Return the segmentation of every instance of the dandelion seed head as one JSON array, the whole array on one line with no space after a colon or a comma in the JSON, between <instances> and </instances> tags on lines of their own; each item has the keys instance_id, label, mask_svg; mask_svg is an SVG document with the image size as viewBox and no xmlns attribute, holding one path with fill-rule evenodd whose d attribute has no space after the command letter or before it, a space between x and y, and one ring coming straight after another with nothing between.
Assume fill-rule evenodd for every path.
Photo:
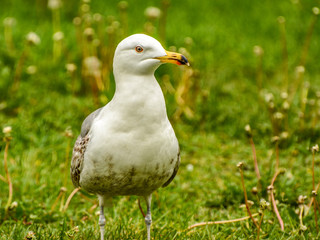
<instances>
[{"instance_id":1,"label":"dandelion seed head","mask_svg":"<svg viewBox=\"0 0 320 240\"><path fill-rule=\"evenodd\" d=\"M128 7L128 2L126 1L120 1L118 4L119 9L122 10L126 10Z\"/></svg>"},{"instance_id":2,"label":"dandelion seed head","mask_svg":"<svg viewBox=\"0 0 320 240\"><path fill-rule=\"evenodd\" d=\"M6 135L11 133L12 131L12 127L10 126L5 127L3 129L3 133Z\"/></svg>"},{"instance_id":3,"label":"dandelion seed head","mask_svg":"<svg viewBox=\"0 0 320 240\"><path fill-rule=\"evenodd\" d=\"M86 37L88 41L92 41L93 39L93 35L94 37L95 32L93 28L86 28L83 33L85 37Z\"/></svg>"},{"instance_id":4,"label":"dandelion seed head","mask_svg":"<svg viewBox=\"0 0 320 240\"><path fill-rule=\"evenodd\" d=\"M308 102L309 105L314 106L316 102L316 100L314 99L310 99Z\"/></svg>"},{"instance_id":5,"label":"dandelion seed head","mask_svg":"<svg viewBox=\"0 0 320 240\"><path fill-rule=\"evenodd\" d=\"M282 99L287 99L288 97L288 93L286 92L281 92L281 94L280 95Z\"/></svg>"},{"instance_id":6,"label":"dandelion seed head","mask_svg":"<svg viewBox=\"0 0 320 240\"><path fill-rule=\"evenodd\" d=\"M273 116L274 118L279 120L283 119L284 116L283 113L279 112L275 112Z\"/></svg>"},{"instance_id":7,"label":"dandelion seed head","mask_svg":"<svg viewBox=\"0 0 320 240\"><path fill-rule=\"evenodd\" d=\"M67 127L64 133L65 136L71 138L73 137L73 132L70 126L68 127Z\"/></svg>"},{"instance_id":8,"label":"dandelion seed head","mask_svg":"<svg viewBox=\"0 0 320 240\"><path fill-rule=\"evenodd\" d=\"M312 147L312 152L318 152L319 151L319 147L317 143L316 145Z\"/></svg>"},{"instance_id":9,"label":"dandelion seed head","mask_svg":"<svg viewBox=\"0 0 320 240\"><path fill-rule=\"evenodd\" d=\"M29 32L26 37L27 42L32 45L39 45L41 41L39 36L35 33L33 32Z\"/></svg>"},{"instance_id":10,"label":"dandelion seed head","mask_svg":"<svg viewBox=\"0 0 320 240\"><path fill-rule=\"evenodd\" d=\"M35 240L36 238L36 236L34 232L33 231L29 231L25 237L24 239L27 240Z\"/></svg>"},{"instance_id":11,"label":"dandelion seed head","mask_svg":"<svg viewBox=\"0 0 320 240\"><path fill-rule=\"evenodd\" d=\"M13 209L17 207L18 206L18 202L15 201L11 203L10 208Z\"/></svg>"},{"instance_id":12,"label":"dandelion seed head","mask_svg":"<svg viewBox=\"0 0 320 240\"><path fill-rule=\"evenodd\" d=\"M305 71L305 67L300 65L301 66L297 66L296 69L296 73L299 74L303 74Z\"/></svg>"},{"instance_id":13,"label":"dandelion seed head","mask_svg":"<svg viewBox=\"0 0 320 240\"><path fill-rule=\"evenodd\" d=\"M256 45L256 46L253 47L253 51L256 56L262 56L264 52L261 46Z\"/></svg>"},{"instance_id":14,"label":"dandelion seed head","mask_svg":"<svg viewBox=\"0 0 320 240\"><path fill-rule=\"evenodd\" d=\"M103 18L101 14L97 13L96 12L93 16L93 20L97 22L101 22Z\"/></svg>"},{"instance_id":15,"label":"dandelion seed head","mask_svg":"<svg viewBox=\"0 0 320 240\"><path fill-rule=\"evenodd\" d=\"M268 107L273 110L275 106L273 102L269 102Z\"/></svg>"},{"instance_id":16,"label":"dandelion seed head","mask_svg":"<svg viewBox=\"0 0 320 240\"><path fill-rule=\"evenodd\" d=\"M267 102L268 103L273 101L274 99L274 97L272 93L266 93L265 96L265 102Z\"/></svg>"},{"instance_id":17,"label":"dandelion seed head","mask_svg":"<svg viewBox=\"0 0 320 240\"><path fill-rule=\"evenodd\" d=\"M245 131L247 132L251 132L251 128L249 124L248 124L246 125L245 126Z\"/></svg>"},{"instance_id":18,"label":"dandelion seed head","mask_svg":"<svg viewBox=\"0 0 320 240\"><path fill-rule=\"evenodd\" d=\"M299 195L298 200L298 204L303 204L307 198L307 196L303 195Z\"/></svg>"},{"instance_id":19,"label":"dandelion seed head","mask_svg":"<svg viewBox=\"0 0 320 240\"><path fill-rule=\"evenodd\" d=\"M112 26L108 26L107 28L106 26L106 31L109 35L110 34L114 33L114 28Z\"/></svg>"},{"instance_id":20,"label":"dandelion seed head","mask_svg":"<svg viewBox=\"0 0 320 240\"><path fill-rule=\"evenodd\" d=\"M188 164L186 167L186 168L188 172L192 172L194 169L194 168L193 164Z\"/></svg>"},{"instance_id":21,"label":"dandelion seed head","mask_svg":"<svg viewBox=\"0 0 320 240\"><path fill-rule=\"evenodd\" d=\"M267 191L273 191L274 187L275 186L270 185L267 187Z\"/></svg>"},{"instance_id":22,"label":"dandelion seed head","mask_svg":"<svg viewBox=\"0 0 320 240\"><path fill-rule=\"evenodd\" d=\"M298 114L299 119L300 118L304 118L304 113L300 111Z\"/></svg>"},{"instance_id":23,"label":"dandelion seed head","mask_svg":"<svg viewBox=\"0 0 320 240\"><path fill-rule=\"evenodd\" d=\"M318 7L313 7L312 10L313 14L318 15L319 15L320 11Z\"/></svg>"},{"instance_id":24,"label":"dandelion seed head","mask_svg":"<svg viewBox=\"0 0 320 240\"><path fill-rule=\"evenodd\" d=\"M80 25L82 21L80 17L75 17L73 20L73 24L77 26L79 26Z\"/></svg>"},{"instance_id":25,"label":"dandelion seed head","mask_svg":"<svg viewBox=\"0 0 320 240\"><path fill-rule=\"evenodd\" d=\"M32 75L34 75L37 71L37 69L38 71L37 66L33 65L31 65L27 67L26 70L27 74Z\"/></svg>"},{"instance_id":26,"label":"dandelion seed head","mask_svg":"<svg viewBox=\"0 0 320 240\"><path fill-rule=\"evenodd\" d=\"M6 17L3 21L3 25L6 27L13 27L16 23L16 19L12 17Z\"/></svg>"},{"instance_id":27,"label":"dandelion seed head","mask_svg":"<svg viewBox=\"0 0 320 240\"><path fill-rule=\"evenodd\" d=\"M282 107L284 110L288 110L290 107L290 105L288 101L284 101L282 105Z\"/></svg>"},{"instance_id":28,"label":"dandelion seed head","mask_svg":"<svg viewBox=\"0 0 320 240\"><path fill-rule=\"evenodd\" d=\"M146 8L144 13L147 18L151 20L155 20L159 18L160 18L161 14L161 10L159 8L151 6L152 7L148 7Z\"/></svg>"},{"instance_id":29,"label":"dandelion seed head","mask_svg":"<svg viewBox=\"0 0 320 240\"><path fill-rule=\"evenodd\" d=\"M96 38L97 39L95 39L92 41L93 45L97 47L101 44L100 40Z\"/></svg>"},{"instance_id":30,"label":"dandelion seed head","mask_svg":"<svg viewBox=\"0 0 320 240\"><path fill-rule=\"evenodd\" d=\"M69 73L74 73L76 71L77 67L74 63L68 63L67 65L66 63L66 68Z\"/></svg>"},{"instance_id":31,"label":"dandelion seed head","mask_svg":"<svg viewBox=\"0 0 320 240\"><path fill-rule=\"evenodd\" d=\"M61 41L61 39L62 41L64 37L64 33L60 31L56 32L53 34L53 40L57 42Z\"/></svg>"},{"instance_id":32,"label":"dandelion seed head","mask_svg":"<svg viewBox=\"0 0 320 240\"><path fill-rule=\"evenodd\" d=\"M260 201L260 207L261 209L265 209L269 207L270 205L270 203L266 201L266 200L262 198Z\"/></svg>"},{"instance_id":33,"label":"dandelion seed head","mask_svg":"<svg viewBox=\"0 0 320 240\"><path fill-rule=\"evenodd\" d=\"M305 104L306 104L308 99L304 97L303 99L302 97L302 103Z\"/></svg>"},{"instance_id":34,"label":"dandelion seed head","mask_svg":"<svg viewBox=\"0 0 320 240\"><path fill-rule=\"evenodd\" d=\"M254 205L254 202L250 200L247 200L247 202L249 206L250 207Z\"/></svg>"},{"instance_id":35,"label":"dandelion seed head","mask_svg":"<svg viewBox=\"0 0 320 240\"><path fill-rule=\"evenodd\" d=\"M191 46L193 43L193 39L191 37L187 37L184 39L184 43L187 45Z\"/></svg>"},{"instance_id":36,"label":"dandelion seed head","mask_svg":"<svg viewBox=\"0 0 320 240\"><path fill-rule=\"evenodd\" d=\"M114 29L118 29L120 26L120 22L118 21L114 21L112 22L112 26Z\"/></svg>"},{"instance_id":37,"label":"dandelion seed head","mask_svg":"<svg viewBox=\"0 0 320 240\"><path fill-rule=\"evenodd\" d=\"M302 231L306 231L307 229L308 228L304 225L300 225L300 230Z\"/></svg>"},{"instance_id":38,"label":"dandelion seed head","mask_svg":"<svg viewBox=\"0 0 320 240\"><path fill-rule=\"evenodd\" d=\"M56 10L60 8L61 8L62 4L61 0L48 0L48 8L52 10Z\"/></svg>"},{"instance_id":39,"label":"dandelion seed head","mask_svg":"<svg viewBox=\"0 0 320 240\"><path fill-rule=\"evenodd\" d=\"M252 194L256 195L258 192L258 188L257 187L253 187L251 190Z\"/></svg>"},{"instance_id":40,"label":"dandelion seed head","mask_svg":"<svg viewBox=\"0 0 320 240\"><path fill-rule=\"evenodd\" d=\"M94 75L98 72L99 72L101 68L101 64L102 65L100 60L95 56L89 56L91 57L86 57L84 60L84 65L89 75Z\"/></svg>"},{"instance_id":41,"label":"dandelion seed head","mask_svg":"<svg viewBox=\"0 0 320 240\"><path fill-rule=\"evenodd\" d=\"M281 139L288 139L289 135L289 133L285 131L281 133L280 136Z\"/></svg>"},{"instance_id":42,"label":"dandelion seed head","mask_svg":"<svg viewBox=\"0 0 320 240\"><path fill-rule=\"evenodd\" d=\"M242 168L244 164L243 162L239 162L237 165L238 168Z\"/></svg>"},{"instance_id":43,"label":"dandelion seed head","mask_svg":"<svg viewBox=\"0 0 320 240\"><path fill-rule=\"evenodd\" d=\"M280 136L273 136L271 139L272 142L278 142L280 138L278 137Z\"/></svg>"},{"instance_id":44,"label":"dandelion seed head","mask_svg":"<svg viewBox=\"0 0 320 240\"><path fill-rule=\"evenodd\" d=\"M286 23L284 22L286 21L285 18L283 16L279 16L277 19L280 24Z\"/></svg>"},{"instance_id":45,"label":"dandelion seed head","mask_svg":"<svg viewBox=\"0 0 320 240\"><path fill-rule=\"evenodd\" d=\"M81 7L81 11L84 13L88 13L90 10L90 5L88 4L82 4Z\"/></svg>"}]
</instances>

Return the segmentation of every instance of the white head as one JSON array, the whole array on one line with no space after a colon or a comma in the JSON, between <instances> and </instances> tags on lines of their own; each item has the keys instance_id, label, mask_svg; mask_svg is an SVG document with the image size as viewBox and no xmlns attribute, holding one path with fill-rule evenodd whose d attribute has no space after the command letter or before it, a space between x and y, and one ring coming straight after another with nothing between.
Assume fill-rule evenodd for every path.
<instances>
[{"instance_id":1,"label":"white head","mask_svg":"<svg viewBox=\"0 0 320 240\"><path fill-rule=\"evenodd\" d=\"M119 43L116 49L113 62L113 68L115 76L119 74L142 75L153 74L156 69L164 62L169 62L179 64L189 65L188 61L183 55L176 53L172 53L165 50L159 42L155 39L151 37L144 34L135 34L126 38Z\"/></svg>"}]
</instances>

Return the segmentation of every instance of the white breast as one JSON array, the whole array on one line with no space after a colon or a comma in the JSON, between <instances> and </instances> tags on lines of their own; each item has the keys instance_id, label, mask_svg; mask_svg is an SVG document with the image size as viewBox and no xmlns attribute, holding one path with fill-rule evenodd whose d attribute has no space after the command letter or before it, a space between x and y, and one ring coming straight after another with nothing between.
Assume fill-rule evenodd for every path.
<instances>
[{"instance_id":1,"label":"white breast","mask_svg":"<svg viewBox=\"0 0 320 240\"><path fill-rule=\"evenodd\" d=\"M171 177L176 163L179 150L178 142L172 127L167 117L163 95L160 88L157 83L144 90L140 90L139 94L131 92L140 89L128 88L128 91L122 91L116 94L112 101L102 110L100 115L93 123L90 133L90 141L87 148L84 159L84 167L81 174L80 181L80 185L89 191L111 195L145 195L147 191L150 193L162 185Z\"/></svg>"}]
</instances>

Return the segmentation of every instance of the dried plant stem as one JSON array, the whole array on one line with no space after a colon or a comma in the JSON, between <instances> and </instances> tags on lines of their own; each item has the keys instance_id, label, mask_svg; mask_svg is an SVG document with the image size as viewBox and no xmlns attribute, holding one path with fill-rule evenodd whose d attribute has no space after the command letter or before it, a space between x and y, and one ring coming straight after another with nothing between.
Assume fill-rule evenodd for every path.
<instances>
[{"instance_id":1,"label":"dried plant stem","mask_svg":"<svg viewBox=\"0 0 320 240\"><path fill-rule=\"evenodd\" d=\"M259 240L261 227L264 215L264 211L262 211L260 221L259 220L259 225L257 226L259 226L257 230L257 240Z\"/></svg>"},{"instance_id":2,"label":"dried plant stem","mask_svg":"<svg viewBox=\"0 0 320 240\"><path fill-rule=\"evenodd\" d=\"M263 78L263 54L262 54L258 56L258 60L256 74L256 80L259 93L260 92L262 88ZM257 95L260 96L260 94Z\"/></svg>"},{"instance_id":3,"label":"dried plant stem","mask_svg":"<svg viewBox=\"0 0 320 240\"><path fill-rule=\"evenodd\" d=\"M66 203L63 209L63 211L64 213L67 209L71 201L71 200L76 193L82 188L79 187L75 189L74 189L67 199Z\"/></svg>"},{"instance_id":4,"label":"dried plant stem","mask_svg":"<svg viewBox=\"0 0 320 240\"><path fill-rule=\"evenodd\" d=\"M0 176L0 180L4 181L3 182L7 183L7 179L1 175Z\"/></svg>"},{"instance_id":5,"label":"dried plant stem","mask_svg":"<svg viewBox=\"0 0 320 240\"><path fill-rule=\"evenodd\" d=\"M10 175L8 168L8 155L9 143L10 143L8 139L6 142L4 154L4 167L7 179L7 181L9 189L9 193L7 203L5 207L6 214L10 206L12 201L13 189L11 180Z\"/></svg>"},{"instance_id":6,"label":"dried plant stem","mask_svg":"<svg viewBox=\"0 0 320 240\"><path fill-rule=\"evenodd\" d=\"M12 33L12 25L10 25L4 24L4 36L7 48L9 52L10 53L14 53L14 46L13 42L14 44Z\"/></svg>"},{"instance_id":7,"label":"dried plant stem","mask_svg":"<svg viewBox=\"0 0 320 240\"><path fill-rule=\"evenodd\" d=\"M12 91L14 92L18 90L19 89L21 77L24 64L26 59L27 59L28 53L27 46L26 46L21 55L21 56L18 61L16 67L13 79Z\"/></svg>"},{"instance_id":8,"label":"dried plant stem","mask_svg":"<svg viewBox=\"0 0 320 240\"><path fill-rule=\"evenodd\" d=\"M68 168L70 149L70 138L68 138L68 142L67 143L65 159L64 172L64 179L63 186L66 187L67 185L68 178L69 174L69 168ZM65 198L66 194L63 194L61 197L60 211L63 211Z\"/></svg>"},{"instance_id":9,"label":"dried plant stem","mask_svg":"<svg viewBox=\"0 0 320 240\"><path fill-rule=\"evenodd\" d=\"M307 57L310 44L314 29L315 29L315 25L317 21L319 15L315 14L310 24L308 31L306 35L305 41L303 45L301 57L300 61L300 65L305 66Z\"/></svg>"},{"instance_id":10,"label":"dried plant stem","mask_svg":"<svg viewBox=\"0 0 320 240\"><path fill-rule=\"evenodd\" d=\"M316 229L318 233L319 231L317 215L317 208L318 206L316 197L315 184L314 168L315 156L315 151L312 151L312 180L313 189L312 194L313 192L313 195L312 199L313 197L314 209L314 214Z\"/></svg>"},{"instance_id":11,"label":"dried plant stem","mask_svg":"<svg viewBox=\"0 0 320 240\"><path fill-rule=\"evenodd\" d=\"M272 203L274 211L276 215L280 225L282 231L284 231L284 224L282 219L277 208L276 202L274 196L272 189L270 192L271 198Z\"/></svg>"},{"instance_id":12,"label":"dried plant stem","mask_svg":"<svg viewBox=\"0 0 320 240\"><path fill-rule=\"evenodd\" d=\"M192 225L187 228L188 231L194 228L202 226L218 224L222 224L238 222L250 219L251 218L250 216L246 216L241 218L228 220L214 221L205 222L199 223ZM254 217L260 214L258 213L254 213L256 214L252 214L252 217Z\"/></svg>"},{"instance_id":13,"label":"dried plant stem","mask_svg":"<svg viewBox=\"0 0 320 240\"><path fill-rule=\"evenodd\" d=\"M313 203L314 201L314 215L315 219L316 231L319 232L318 222L317 215L317 208L318 206L317 201L315 197L313 197L314 199Z\"/></svg>"},{"instance_id":14,"label":"dried plant stem","mask_svg":"<svg viewBox=\"0 0 320 240\"><path fill-rule=\"evenodd\" d=\"M144 218L145 218L146 215L145 214L141 206L140 200L138 197L138 204L140 211Z\"/></svg>"},{"instance_id":15,"label":"dried plant stem","mask_svg":"<svg viewBox=\"0 0 320 240\"><path fill-rule=\"evenodd\" d=\"M162 0L162 4L161 9L162 13L160 17L159 24L159 35L162 43L164 44L166 40L166 24L168 9L170 5L170 1L168 0Z\"/></svg>"},{"instance_id":16,"label":"dried plant stem","mask_svg":"<svg viewBox=\"0 0 320 240\"><path fill-rule=\"evenodd\" d=\"M309 211L309 210L311 207L314 201L314 200L313 196L310 201L307 209L305 213L305 215L307 215ZM315 188L315 191L318 192L320 185L320 181Z\"/></svg>"},{"instance_id":17,"label":"dried plant stem","mask_svg":"<svg viewBox=\"0 0 320 240\"><path fill-rule=\"evenodd\" d=\"M300 226L303 226L303 216L304 208L303 203L300 207L299 205L300 210L299 215Z\"/></svg>"},{"instance_id":18,"label":"dried plant stem","mask_svg":"<svg viewBox=\"0 0 320 240\"><path fill-rule=\"evenodd\" d=\"M63 195L65 194L61 191L60 191L58 196L52 206L50 211L51 211L52 213L55 208L58 202L62 195Z\"/></svg>"},{"instance_id":19,"label":"dried plant stem","mask_svg":"<svg viewBox=\"0 0 320 240\"><path fill-rule=\"evenodd\" d=\"M312 151L312 182L313 190L315 190L315 182L314 169L315 155L315 151Z\"/></svg>"},{"instance_id":20,"label":"dried plant stem","mask_svg":"<svg viewBox=\"0 0 320 240\"><path fill-rule=\"evenodd\" d=\"M258 180L262 179L261 178L261 177L258 166L256 151L254 142L252 136L250 139L250 143L252 150L253 157L255 170Z\"/></svg>"},{"instance_id":21,"label":"dried plant stem","mask_svg":"<svg viewBox=\"0 0 320 240\"><path fill-rule=\"evenodd\" d=\"M276 215L280 225L282 231L284 231L284 224L279 212L277 208L277 207L273 191L274 187L274 183L277 177L282 171L280 170L278 170L274 175L272 179L271 185L268 188L270 195L270 196L274 211Z\"/></svg>"},{"instance_id":22,"label":"dried plant stem","mask_svg":"<svg viewBox=\"0 0 320 240\"><path fill-rule=\"evenodd\" d=\"M279 160L279 144L277 140L275 147L276 149L276 170L280 169L279 168L280 163Z\"/></svg>"},{"instance_id":23,"label":"dried plant stem","mask_svg":"<svg viewBox=\"0 0 320 240\"><path fill-rule=\"evenodd\" d=\"M285 20L283 17L279 17L278 19L280 27L281 40L282 44L282 59L283 63L282 69L283 67L283 91L287 92L288 90L288 59L287 42L286 35Z\"/></svg>"},{"instance_id":24,"label":"dried plant stem","mask_svg":"<svg viewBox=\"0 0 320 240\"><path fill-rule=\"evenodd\" d=\"M242 169L242 165L239 169L240 172L242 185L244 193L245 201L245 205L250 218L251 218L251 219L256 227L259 228L258 224L257 223L253 217L253 216L250 210L247 198L247 194L244 182L244 178Z\"/></svg>"}]
</instances>

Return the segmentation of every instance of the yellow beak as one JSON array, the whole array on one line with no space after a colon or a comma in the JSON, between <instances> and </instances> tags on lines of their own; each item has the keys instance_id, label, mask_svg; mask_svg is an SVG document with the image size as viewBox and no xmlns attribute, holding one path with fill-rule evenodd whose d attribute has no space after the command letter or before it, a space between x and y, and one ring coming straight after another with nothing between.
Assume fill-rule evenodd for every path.
<instances>
[{"instance_id":1,"label":"yellow beak","mask_svg":"<svg viewBox=\"0 0 320 240\"><path fill-rule=\"evenodd\" d=\"M154 58L157 59L161 61L162 62L167 63L171 63L179 65L184 65L191 66L186 58L186 57L181 54L173 52L165 51L166 53L166 55L164 56Z\"/></svg>"}]
</instances>

